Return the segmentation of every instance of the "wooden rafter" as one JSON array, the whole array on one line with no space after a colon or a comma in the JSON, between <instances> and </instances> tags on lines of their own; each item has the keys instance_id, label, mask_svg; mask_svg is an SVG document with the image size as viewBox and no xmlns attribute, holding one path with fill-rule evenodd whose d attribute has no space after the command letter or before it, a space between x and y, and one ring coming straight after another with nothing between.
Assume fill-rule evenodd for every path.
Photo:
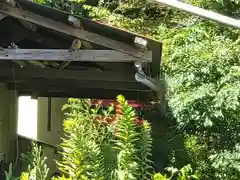
<instances>
[{"instance_id":1,"label":"wooden rafter","mask_svg":"<svg viewBox=\"0 0 240 180\"><path fill-rule=\"evenodd\" d=\"M91 70L62 70L50 68L43 69L41 68L35 68L29 67L25 68L15 67L14 70L14 75L13 73L13 69L11 68L5 68L1 67L0 70L0 81L5 82L10 81L8 80L13 80L13 74L16 81L23 81L26 79L36 78L40 78L52 80L60 79L65 80L69 80L73 79L75 80L96 81L102 81L109 82L113 81L120 82L136 82L135 78L134 77L134 71L132 74L128 73L110 72L98 72Z\"/></svg>"},{"instance_id":2,"label":"wooden rafter","mask_svg":"<svg viewBox=\"0 0 240 180\"><path fill-rule=\"evenodd\" d=\"M135 57L119 52L112 50L79 50L71 53L70 54L68 50L64 49L11 49L6 49L7 55L7 56L4 54L0 54L0 60L26 60L24 61L33 60L55 61L74 61L105 62L130 62L139 61L139 59Z\"/></svg>"},{"instance_id":3,"label":"wooden rafter","mask_svg":"<svg viewBox=\"0 0 240 180\"><path fill-rule=\"evenodd\" d=\"M22 81L18 81L12 80L12 82L8 82L8 84L11 84L16 90L27 89L35 88L39 90L39 91L47 89L55 89L55 91L61 90L62 89L75 90L83 88L96 88L118 90L124 90L141 91L145 91L150 89L140 83L136 82L135 83L131 82L119 82L111 81L113 82L99 81L90 81L82 80L84 81L74 80L61 80L31 79L26 79Z\"/></svg>"},{"instance_id":4,"label":"wooden rafter","mask_svg":"<svg viewBox=\"0 0 240 180\"><path fill-rule=\"evenodd\" d=\"M2 13L13 17L19 19L33 23L38 25L44 27L63 33L83 40L88 41L92 43L96 43L111 49L134 56L138 58L144 59L146 61L150 62L152 58L151 51L142 51L129 45L110 39L106 37L95 34L82 29L75 28L69 25L59 22L50 19L30 12L16 8L10 6L5 4L0 4L0 13Z\"/></svg>"},{"instance_id":5,"label":"wooden rafter","mask_svg":"<svg viewBox=\"0 0 240 180\"><path fill-rule=\"evenodd\" d=\"M72 90L68 89L62 90L64 89L59 90L49 89L46 88L39 91L35 88L29 89L25 88L18 91L19 95L31 95L33 91L34 92L38 91L38 96L41 97L73 97L80 98L80 97L84 98L111 99L115 99L117 95L122 94L128 99L131 100L145 101L154 100L154 97L152 93L148 91L142 91L118 90L107 89L93 88L84 88ZM8 89L13 89L14 91L14 86L8 86Z\"/></svg>"}]
</instances>

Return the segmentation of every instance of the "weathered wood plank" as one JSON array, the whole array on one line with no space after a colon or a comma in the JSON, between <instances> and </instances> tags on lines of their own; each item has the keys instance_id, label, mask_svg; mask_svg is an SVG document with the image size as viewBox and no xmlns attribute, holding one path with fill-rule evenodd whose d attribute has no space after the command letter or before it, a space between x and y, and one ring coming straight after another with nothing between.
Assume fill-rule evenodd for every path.
<instances>
[{"instance_id":1,"label":"weathered wood plank","mask_svg":"<svg viewBox=\"0 0 240 180\"><path fill-rule=\"evenodd\" d=\"M114 50L80 50L70 53L65 49L12 49L6 49L8 56L3 55L5 54L0 54L0 60L34 60L55 61L80 61L101 62L130 62L137 61L140 59Z\"/></svg>"},{"instance_id":2,"label":"weathered wood plank","mask_svg":"<svg viewBox=\"0 0 240 180\"><path fill-rule=\"evenodd\" d=\"M25 79L34 78L42 78L52 80L58 79L67 80L73 79L77 80L96 81L104 81L109 82L113 81L120 82L136 82L135 78L134 77L135 72L129 73L110 72L108 71L98 72L91 70L62 70L50 68L43 69L41 68L34 68L28 67L24 68L16 67L14 68L15 80L16 80L20 81ZM0 67L0 81L4 82L5 81L12 80L13 74L13 69L11 68L6 68Z\"/></svg>"},{"instance_id":3,"label":"weathered wood plank","mask_svg":"<svg viewBox=\"0 0 240 180\"><path fill-rule=\"evenodd\" d=\"M92 33L87 31L83 29L78 29L66 24L60 22L54 21L50 19L30 12L16 8L14 8L8 5L0 3L0 13L1 13L23 20L51 29L68 35L94 43L96 43L109 48L112 49L131 55L145 60L146 61L151 62L152 57L151 56L151 51L142 51L129 45L113 40L109 38Z\"/></svg>"}]
</instances>

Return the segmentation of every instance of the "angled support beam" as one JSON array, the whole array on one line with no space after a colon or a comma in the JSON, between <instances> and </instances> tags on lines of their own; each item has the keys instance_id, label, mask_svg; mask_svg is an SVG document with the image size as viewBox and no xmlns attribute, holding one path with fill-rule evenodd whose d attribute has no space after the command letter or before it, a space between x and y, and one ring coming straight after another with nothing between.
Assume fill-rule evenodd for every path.
<instances>
[{"instance_id":1,"label":"angled support beam","mask_svg":"<svg viewBox=\"0 0 240 180\"><path fill-rule=\"evenodd\" d=\"M55 61L76 61L95 62L130 62L139 61L139 59L135 57L119 52L112 50L78 50L74 52L69 53L69 51L65 49L13 49L5 49L7 56L3 53L0 53L0 60L16 60L14 61L22 60L26 61L33 60Z\"/></svg>"},{"instance_id":2,"label":"angled support beam","mask_svg":"<svg viewBox=\"0 0 240 180\"><path fill-rule=\"evenodd\" d=\"M138 58L143 59L148 62L151 62L152 57L151 56L151 51L142 51L129 45L120 42L92 33L89 32L83 29L79 29L63 23L55 21L50 19L30 12L16 8L14 8L8 5L1 3L0 4L0 13L2 13L13 17L19 19L33 23L38 25L44 27L75 37L92 43L96 43L111 49L134 56Z\"/></svg>"}]
</instances>

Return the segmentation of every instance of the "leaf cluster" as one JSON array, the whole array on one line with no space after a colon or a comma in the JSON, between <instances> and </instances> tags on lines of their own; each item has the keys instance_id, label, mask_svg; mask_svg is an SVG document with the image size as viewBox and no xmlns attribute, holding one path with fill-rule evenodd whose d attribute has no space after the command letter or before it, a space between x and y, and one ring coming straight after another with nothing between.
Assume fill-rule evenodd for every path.
<instances>
[{"instance_id":1,"label":"leaf cluster","mask_svg":"<svg viewBox=\"0 0 240 180\"><path fill-rule=\"evenodd\" d=\"M96 118L102 110L100 104L93 108L90 100L74 99L69 99L69 103L63 109L68 111L67 116L63 123L65 135L66 135L61 144L62 152L61 150L62 160L58 162L59 169L68 177L74 179L87 179L91 180L110 179L122 180L139 179L148 179L152 177L150 172L152 163L149 159L151 152L151 145L150 126L146 121L140 126L134 123L134 119L136 118L135 112L132 107L128 105L127 101L120 95L117 99L122 108L122 114L117 116L115 121L110 123L96 122ZM103 111L106 118L111 115L112 108Z\"/></svg>"},{"instance_id":2,"label":"leaf cluster","mask_svg":"<svg viewBox=\"0 0 240 180\"><path fill-rule=\"evenodd\" d=\"M136 0L126 1L113 0L109 1L101 0L94 4L84 3L80 3L81 8L74 13L97 20L103 21L114 26L129 30L161 41L163 42L163 59L162 70L168 83L169 90L168 92L170 112L168 114L168 120L175 120L177 125L173 132L183 137L186 145L185 147L192 162L203 175L202 179L218 179L223 176L225 180L232 179L232 175L237 173L231 168L226 168L227 172L218 170L219 166L215 166L209 158L214 154L219 156L225 152L232 153L233 156L237 151L235 147L239 141L240 121L240 61L240 30L232 28L185 13L165 6L156 6L144 0ZM239 0L186 0L186 2L207 9L238 19L240 16L240 4ZM196 141L195 146L188 146L193 137ZM218 161L224 164L232 161L226 158L222 161ZM50 0L44 0L43 3L47 4ZM50 2L57 2L53 0Z\"/></svg>"}]
</instances>

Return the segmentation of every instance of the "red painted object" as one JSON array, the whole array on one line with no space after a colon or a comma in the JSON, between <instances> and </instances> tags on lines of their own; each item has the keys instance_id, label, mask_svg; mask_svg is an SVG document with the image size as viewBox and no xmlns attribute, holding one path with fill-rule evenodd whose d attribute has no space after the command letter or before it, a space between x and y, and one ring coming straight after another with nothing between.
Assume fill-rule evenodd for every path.
<instances>
[{"instance_id":1,"label":"red painted object","mask_svg":"<svg viewBox=\"0 0 240 180\"><path fill-rule=\"evenodd\" d=\"M122 106L116 101L118 100L108 100L100 99L102 100L96 99L92 100L92 102L93 105L97 105L101 104L104 108L105 107L109 106L114 105L115 109L115 114L111 116L107 117L102 116L100 115L96 117L96 121L103 123L113 123L116 119L117 116L122 115ZM128 104L134 108L137 109L142 108L146 105L144 103L138 102L134 100L128 100ZM139 124L137 125L142 125L144 121L142 118L138 117L134 120L134 123Z\"/></svg>"},{"instance_id":2,"label":"red painted object","mask_svg":"<svg viewBox=\"0 0 240 180\"><path fill-rule=\"evenodd\" d=\"M99 101L101 101L102 106L108 106L112 105L112 104L116 106L118 104L117 100L112 100L104 99L106 100L102 99L101 100L99 99L93 99L92 102L93 105L95 105L99 104ZM134 101L136 100L128 100L128 104L133 107L136 108L140 108L145 106L145 104L140 102Z\"/></svg>"}]
</instances>

